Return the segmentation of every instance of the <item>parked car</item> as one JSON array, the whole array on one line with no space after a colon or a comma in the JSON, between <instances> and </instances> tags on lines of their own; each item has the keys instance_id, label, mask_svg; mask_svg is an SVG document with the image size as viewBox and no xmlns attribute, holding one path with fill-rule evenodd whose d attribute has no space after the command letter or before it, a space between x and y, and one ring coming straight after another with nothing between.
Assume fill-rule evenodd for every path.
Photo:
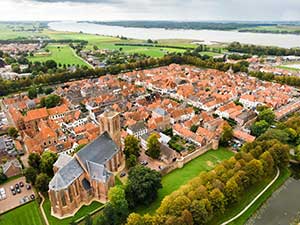
<instances>
[{"instance_id":1,"label":"parked car","mask_svg":"<svg viewBox=\"0 0 300 225\"><path fill-rule=\"evenodd\" d=\"M33 194L31 194L30 197L33 201L35 199L35 195Z\"/></svg>"},{"instance_id":2,"label":"parked car","mask_svg":"<svg viewBox=\"0 0 300 225\"><path fill-rule=\"evenodd\" d=\"M148 165L148 162L146 160L142 160L144 161L141 161L141 165L145 165L143 166Z\"/></svg>"},{"instance_id":3,"label":"parked car","mask_svg":"<svg viewBox=\"0 0 300 225\"><path fill-rule=\"evenodd\" d=\"M18 189L19 189L20 185L19 187L19 184L15 184L15 188Z\"/></svg>"},{"instance_id":4,"label":"parked car","mask_svg":"<svg viewBox=\"0 0 300 225\"><path fill-rule=\"evenodd\" d=\"M16 191L17 193L21 193L21 189L19 188L17 188Z\"/></svg>"},{"instance_id":5,"label":"parked car","mask_svg":"<svg viewBox=\"0 0 300 225\"><path fill-rule=\"evenodd\" d=\"M120 173L120 177L122 177L126 176L126 173L124 171Z\"/></svg>"},{"instance_id":6,"label":"parked car","mask_svg":"<svg viewBox=\"0 0 300 225\"><path fill-rule=\"evenodd\" d=\"M13 191L15 189L14 186L10 186L10 190Z\"/></svg>"},{"instance_id":7,"label":"parked car","mask_svg":"<svg viewBox=\"0 0 300 225\"><path fill-rule=\"evenodd\" d=\"M21 181L20 180L19 185L20 187L24 187L24 183Z\"/></svg>"},{"instance_id":8,"label":"parked car","mask_svg":"<svg viewBox=\"0 0 300 225\"><path fill-rule=\"evenodd\" d=\"M12 190L12 194L15 195L16 195L16 191L14 190Z\"/></svg>"},{"instance_id":9,"label":"parked car","mask_svg":"<svg viewBox=\"0 0 300 225\"><path fill-rule=\"evenodd\" d=\"M31 185L30 184L26 184L26 189L29 190L31 189Z\"/></svg>"}]
</instances>

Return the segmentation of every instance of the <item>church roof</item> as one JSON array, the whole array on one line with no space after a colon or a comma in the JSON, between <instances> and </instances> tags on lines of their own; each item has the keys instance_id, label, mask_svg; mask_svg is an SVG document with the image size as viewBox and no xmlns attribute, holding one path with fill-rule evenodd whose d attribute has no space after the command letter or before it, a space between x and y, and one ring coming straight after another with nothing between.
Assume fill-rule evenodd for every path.
<instances>
[{"instance_id":1,"label":"church roof","mask_svg":"<svg viewBox=\"0 0 300 225\"><path fill-rule=\"evenodd\" d=\"M87 170L87 164L88 162L92 162L98 164L103 164L103 165L109 160L117 153L119 149L118 147L107 132L105 132L92 142L86 146L77 153L77 155L79 159L85 167Z\"/></svg>"}]
</instances>

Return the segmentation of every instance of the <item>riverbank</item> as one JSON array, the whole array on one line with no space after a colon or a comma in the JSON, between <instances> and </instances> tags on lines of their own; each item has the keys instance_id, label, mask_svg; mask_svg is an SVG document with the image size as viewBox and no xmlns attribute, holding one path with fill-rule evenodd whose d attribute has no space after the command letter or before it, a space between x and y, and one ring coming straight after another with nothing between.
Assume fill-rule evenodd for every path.
<instances>
[{"instance_id":1,"label":"riverbank","mask_svg":"<svg viewBox=\"0 0 300 225\"><path fill-rule=\"evenodd\" d=\"M221 224L226 221L227 221L235 216L251 203L252 200L256 198L274 178L275 174L274 176L255 186L251 187L243 197L239 204L235 204L231 206L228 210L226 210L224 214L219 216L212 220L211 225L217 224ZM271 196L274 191L278 188L289 178L291 173L288 169L282 169L279 176L273 184L265 191L263 195L262 195L239 217L235 220L228 224L233 225L244 225L250 216L255 213L256 210Z\"/></svg>"}]
</instances>

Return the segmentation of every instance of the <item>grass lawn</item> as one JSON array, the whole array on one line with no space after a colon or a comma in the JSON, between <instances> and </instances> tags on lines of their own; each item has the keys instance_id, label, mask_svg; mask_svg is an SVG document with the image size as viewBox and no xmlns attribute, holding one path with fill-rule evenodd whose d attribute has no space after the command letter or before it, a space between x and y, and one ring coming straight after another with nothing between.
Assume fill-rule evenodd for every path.
<instances>
[{"instance_id":1,"label":"grass lawn","mask_svg":"<svg viewBox=\"0 0 300 225\"><path fill-rule=\"evenodd\" d=\"M28 57L29 60L34 62L35 61L45 62L45 61L49 60L53 60L57 62L57 63L75 65L79 64L80 65L85 65L89 66L88 64L78 57L77 57L73 51L70 46L66 45L58 45L50 44L52 45L48 45L45 50L48 49L50 54L40 55L36 53L33 57Z\"/></svg>"},{"instance_id":2,"label":"grass lawn","mask_svg":"<svg viewBox=\"0 0 300 225\"><path fill-rule=\"evenodd\" d=\"M32 202L26 204L8 212L2 215L0 215L0 225L44 225L44 223L43 218L39 209L38 203L36 201L32 201Z\"/></svg>"},{"instance_id":3,"label":"grass lawn","mask_svg":"<svg viewBox=\"0 0 300 225\"><path fill-rule=\"evenodd\" d=\"M84 206L72 217L71 217L64 219L61 220L51 216L51 207L50 200L47 198L44 203L43 206L45 212L47 217L50 224L51 225L68 225L73 221L75 221L82 217L83 217L97 209L103 205L103 204L94 201L88 206ZM0 225L2 225L1 223Z\"/></svg>"},{"instance_id":4,"label":"grass lawn","mask_svg":"<svg viewBox=\"0 0 300 225\"><path fill-rule=\"evenodd\" d=\"M214 168L214 166L224 160L229 158L235 154L230 151L223 148L219 148L218 150L211 150L202 155L188 163L183 168L177 169L166 175L162 178L162 182L163 188L158 191L158 196L156 200L150 206L146 206L140 207L135 211L141 214L149 213L153 214L160 204L164 197L170 194L174 191L178 189L180 186L186 184L190 180L198 175L204 171L208 171Z\"/></svg>"},{"instance_id":5,"label":"grass lawn","mask_svg":"<svg viewBox=\"0 0 300 225\"><path fill-rule=\"evenodd\" d=\"M247 194L242 197L242 198L239 204L232 205L228 210L226 210L224 214L218 217L216 217L209 223L212 225L216 224L220 224L228 220L236 215L248 205L274 178L275 177L271 177L271 178L265 180L261 183L254 186L250 188L245 192ZM278 188L288 179L290 175L290 171L287 169L283 169L285 170L281 170L281 174L271 187L241 216L229 224L234 225L243 225L258 208L271 196L274 191Z\"/></svg>"}]
</instances>

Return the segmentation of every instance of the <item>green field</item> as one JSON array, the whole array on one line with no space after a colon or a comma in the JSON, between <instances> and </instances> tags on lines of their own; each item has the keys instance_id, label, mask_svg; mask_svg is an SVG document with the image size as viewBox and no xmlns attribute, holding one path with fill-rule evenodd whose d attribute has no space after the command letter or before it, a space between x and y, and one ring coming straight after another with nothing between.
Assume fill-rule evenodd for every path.
<instances>
[{"instance_id":1,"label":"green field","mask_svg":"<svg viewBox=\"0 0 300 225\"><path fill-rule=\"evenodd\" d=\"M234 155L234 153L225 149L221 148L217 150L211 150L193 160L180 169L177 169L166 175L162 178L162 182L163 188L158 191L158 196L156 200L149 206L145 206L141 207L136 210L138 213L143 214L148 213L153 214L160 204L164 197L170 194L174 191L180 188L180 186L186 184L190 180L198 175L204 171L208 171L212 169L219 163L225 159L227 159Z\"/></svg>"},{"instance_id":2,"label":"green field","mask_svg":"<svg viewBox=\"0 0 300 225\"><path fill-rule=\"evenodd\" d=\"M15 26L8 24L4 23L0 23L0 40L19 39L30 38L35 37L39 37L44 36L42 32L38 32L26 31L17 30L19 31L14 30L15 28L19 29L22 27L26 29L27 28L32 28L33 26L28 24L26 25L22 24L22 25Z\"/></svg>"},{"instance_id":3,"label":"green field","mask_svg":"<svg viewBox=\"0 0 300 225\"><path fill-rule=\"evenodd\" d=\"M40 214L38 203L35 201L28 203L25 205L17 208L2 215L0 215L0 225L44 225L44 222L41 213Z\"/></svg>"},{"instance_id":4,"label":"green field","mask_svg":"<svg viewBox=\"0 0 300 225\"><path fill-rule=\"evenodd\" d=\"M32 57L28 57L29 60L33 62L37 61L44 62L48 60L53 60L57 62L57 63L75 65L85 65L90 66L75 54L75 53L70 46L66 45L57 45L51 44L47 46L45 50L47 49L49 50L49 54L46 52L42 52L46 54L42 55L41 55L37 53Z\"/></svg>"},{"instance_id":5,"label":"green field","mask_svg":"<svg viewBox=\"0 0 300 225\"><path fill-rule=\"evenodd\" d=\"M68 225L72 222L84 217L90 213L94 211L102 206L102 204L98 202L92 202L89 206L85 206L81 207L79 211L72 217L60 220L52 216L51 215L51 204L48 198L46 198L44 203L43 206L45 213L48 219L50 225ZM2 225L1 223L0 225Z\"/></svg>"}]
</instances>

